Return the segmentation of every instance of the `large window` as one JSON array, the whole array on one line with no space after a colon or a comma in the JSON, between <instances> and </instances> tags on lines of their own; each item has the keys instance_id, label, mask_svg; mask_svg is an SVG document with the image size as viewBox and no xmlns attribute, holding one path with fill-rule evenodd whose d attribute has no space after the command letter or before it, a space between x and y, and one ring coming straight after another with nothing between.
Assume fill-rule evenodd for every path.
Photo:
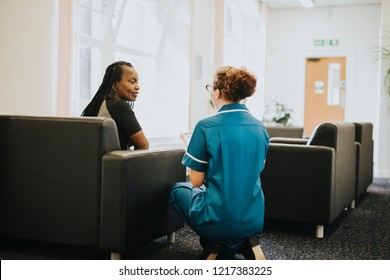
<instances>
[{"instance_id":1,"label":"large window","mask_svg":"<svg viewBox=\"0 0 390 280\"><path fill-rule=\"evenodd\" d=\"M259 119L263 119L264 90L263 86L265 82L264 70L265 52L265 40L263 30L266 21L262 17L259 2L254 0L241 1L231 0L225 0L224 45L224 64L239 67L244 66L258 77L257 90L253 97L248 98L246 104L253 115Z\"/></svg>"},{"instance_id":2,"label":"large window","mask_svg":"<svg viewBox=\"0 0 390 280\"><path fill-rule=\"evenodd\" d=\"M119 60L125 60L131 62L138 72L140 79L140 94L135 104L134 110L140 123L148 137L165 137L176 136L188 129L189 92L190 22L190 0L76 0L76 47L75 79L76 91L72 104L72 115L79 115L96 92L102 80L106 67L113 62Z\"/></svg>"}]
</instances>

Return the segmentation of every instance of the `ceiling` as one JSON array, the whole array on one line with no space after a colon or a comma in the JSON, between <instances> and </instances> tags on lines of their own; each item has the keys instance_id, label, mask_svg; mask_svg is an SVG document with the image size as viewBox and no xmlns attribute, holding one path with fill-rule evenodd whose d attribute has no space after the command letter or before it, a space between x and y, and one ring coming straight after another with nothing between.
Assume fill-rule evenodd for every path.
<instances>
[{"instance_id":1,"label":"ceiling","mask_svg":"<svg viewBox=\"0 0 390 280\"><path fill-rule=\"evenodd\" d=\"M312 0L314 4L314 7L329 6L341 6L356 5L379 4L383 1L380 0ZM304 7L300 4L299 0L260 0L260 2L267 4L268 7L272 9L285 8L302 8Z\"/></svg>"}]
</instances>

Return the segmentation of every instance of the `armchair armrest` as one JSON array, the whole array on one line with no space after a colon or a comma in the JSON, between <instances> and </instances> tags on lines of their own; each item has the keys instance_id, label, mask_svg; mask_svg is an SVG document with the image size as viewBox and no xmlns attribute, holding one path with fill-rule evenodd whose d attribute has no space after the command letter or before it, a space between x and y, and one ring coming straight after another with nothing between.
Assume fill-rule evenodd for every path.
<instances>
[{"instance_id":1,"label":"armchair armrest","mask_svg":"<svg viewBox=\"0 0 390 280\"><path fill-rule=\"evenodd\" d=\"M306 145L309 139L307 138L297 138L279 137L274 137L270 138L270 143L276 143L293 144Z\"/></svg>"},{"instance_id":2,"label":"armchair armrest","mask_svg":"<svg viewBox=\"0 0 390 280\"><path fill-rule=\"evenodd\" d=\"M269 149L266 161L265 168L261 174L261 180L265 198L265 217L268 218L288 221L303 222L319 224L329 224L333 218L333 203L335 164L335 151L333 147L319 146L313 146L282 144L275 144L271 143Z\"/></svg>"},{"instance_id":3,"label":"armchair armrest","mask_svg":"<svg viewBox=\"0 0 390 280\"><path fill-rule=\"evenodd\" d=\"M180 163L185 150L175 148L158 148L150 150L124 151L115 151L107 153L103 156L102 172L101 215L101 247L115 252L120 252L140 246L157 238L173 232L183 226L183 222L168 205L168 196L174 183L187 180L185 167Z\"/></svg>"}]
</instances>

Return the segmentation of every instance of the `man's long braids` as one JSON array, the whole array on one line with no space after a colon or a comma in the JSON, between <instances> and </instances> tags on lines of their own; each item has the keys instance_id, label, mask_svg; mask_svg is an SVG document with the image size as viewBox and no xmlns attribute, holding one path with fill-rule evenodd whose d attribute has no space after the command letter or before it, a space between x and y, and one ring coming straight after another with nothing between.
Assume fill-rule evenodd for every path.
<instances>
[{"instance_id":1,"label":"man's long braids","mask_svg":"<svg viewBox=\"0 0 390 280\"><path fill-rule=\"evenodd\" d=\"M84 110L81 115L84 116L97 116L100 109L101 105L106 98L111 94L111 92L115 90L114 85L121 80L122 72L123 74L122 66L133 67L131 63L123 61L117 61L107 67L102 83L99 88L95 95L91 101ZM134 104L135 103L131 101L129 104L133 110Z\"/></svg>"}]
</instances>

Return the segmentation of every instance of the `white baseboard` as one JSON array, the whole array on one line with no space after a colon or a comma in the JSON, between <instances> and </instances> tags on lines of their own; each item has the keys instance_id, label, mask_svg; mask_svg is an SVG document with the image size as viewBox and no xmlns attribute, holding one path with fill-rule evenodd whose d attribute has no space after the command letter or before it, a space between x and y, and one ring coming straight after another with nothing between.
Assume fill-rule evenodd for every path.
<instances>
[{"instance_id":1,"label":"white baseboard","mask_svg":"<svg viewBox=\"0 0 390 280\"><path fill-rule=\"evenodd\" d=\"M377 178L390 178L390 171L388 170L376 170L374 173L374 177Z\"/></svg>"}]
</instances>

